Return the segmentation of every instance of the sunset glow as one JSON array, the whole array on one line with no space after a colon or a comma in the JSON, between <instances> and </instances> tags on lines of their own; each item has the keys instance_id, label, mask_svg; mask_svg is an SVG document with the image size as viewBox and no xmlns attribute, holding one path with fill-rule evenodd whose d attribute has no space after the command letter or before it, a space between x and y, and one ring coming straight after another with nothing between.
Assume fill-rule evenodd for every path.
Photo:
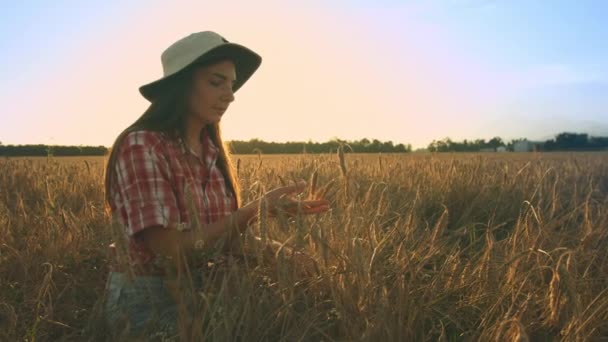
<instances>
[{"instance_id":1,"label":"sunset glow","mask_svg":"<svg viewBox=\"0 0 608 342\"><path fill-rule=\"evenodd\" d=\"M579 4L563 1L552 2L551 8L525 1L359 1L320 2L270 1L239 3L197 1L181 2L140 1L87 4L64 1L47 5L4 5L0 27L1 65L0 97L8 107L3 110L0 141L5 144L111 145L117 134L146 110L147 102L138 94L138 86L161 77L160 53L174 41L194 31L213 30L258 52L263 58L262 66L237 95L222 124L226 139L282 141L377 138L422 147L434 139L449 138L546 138L565 130L601 134L608 134L608 49L601 40L608 32L604 19L608 6L604 1L588 1Z\"/></svg>"}]
</instances>

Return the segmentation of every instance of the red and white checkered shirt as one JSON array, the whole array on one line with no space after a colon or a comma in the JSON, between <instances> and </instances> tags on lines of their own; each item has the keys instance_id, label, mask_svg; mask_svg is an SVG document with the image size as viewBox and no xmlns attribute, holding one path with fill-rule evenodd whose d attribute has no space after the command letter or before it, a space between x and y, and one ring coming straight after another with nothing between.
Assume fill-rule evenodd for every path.
<instances>
[{"instance_id":1,"label":"red and white checkered shirt","mask_svg":"<svg viewBox=\"0 0 608 342\"><path fill-rule=\"evenodd\" d=\"M116 177L112 189L110 205L113 212L126 229L126 233L129 239L129 248L134 262L144 264L154 261L154 254L140 242L137 233L147 228L155 226L170 227L188 227L192 224L209 224L234 212L237 208L235 196L227 187L222 173L216 164L219 151L207 134L200 136L204 149L204 160L189 149L181 138L173 139L165 133L149 131L136 131L128 134L118 147L115 167Z\"/></svg>"}]
</instances>

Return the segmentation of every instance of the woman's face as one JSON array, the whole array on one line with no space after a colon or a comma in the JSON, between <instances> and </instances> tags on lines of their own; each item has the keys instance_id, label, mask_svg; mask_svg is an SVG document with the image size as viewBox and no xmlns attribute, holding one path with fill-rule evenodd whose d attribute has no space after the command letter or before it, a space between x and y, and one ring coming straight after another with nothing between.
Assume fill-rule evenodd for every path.
<instances>
[{"instance_id":1,"label":"woman's face","mask_svg":"<svg viewBox=\"0 0 608 342\"><path fill-rule=\"evenodd\" d=\"M235 98L233 92L233 86L236 79L236 73L234 64L230 59L194 69L192 92L190 95L189 104L191 119L199 121L204 125L213 124L218 123L230 104Z\"/></svg>"}]
</instances>

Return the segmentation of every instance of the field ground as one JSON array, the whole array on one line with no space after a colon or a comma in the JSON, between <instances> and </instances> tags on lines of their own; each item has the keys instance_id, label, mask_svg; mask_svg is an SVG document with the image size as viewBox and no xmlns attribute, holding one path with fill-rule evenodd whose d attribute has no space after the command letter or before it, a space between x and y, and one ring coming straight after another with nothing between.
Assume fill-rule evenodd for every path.
<instances>
[{"instance_id":1,"label":"field ground","mask_svg":"<svg viewBox=\"0 0 608 342\"><path fill-rule=\"evenodd\" d=\"M273 265L252 255L253 262L235 263L216 280L197 290L194 300L199 310L200 324L182 332L189 339L232 340L246 336L248 340L366 340L375 341L474 340L563 341L608 339L608 153L551 153L360 155L346 154L342 160L335 155L234 156L245 202L259 197L264 191L291 179L318 179L317 193L326 183L334 184L326 193L333 210L317 217L263 221L250 228L253 233L289 243L313 256L320 266L317 274L301 275L285 260ZM115 239L103 203L103 158L0 158L0 341L104 340L105 329L99 313L107 271L108 244Z\"/></svg>"}]
</instances>

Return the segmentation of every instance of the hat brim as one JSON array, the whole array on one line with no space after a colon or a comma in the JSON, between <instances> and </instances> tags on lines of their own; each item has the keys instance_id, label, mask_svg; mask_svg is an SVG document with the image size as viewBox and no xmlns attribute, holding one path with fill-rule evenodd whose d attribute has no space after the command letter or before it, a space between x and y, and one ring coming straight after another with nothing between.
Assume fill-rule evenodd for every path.
<instances>
[{"instance_id":1,"label":"hat brim","mask_svg":"<svg viewBox=\"0 0 608 342\"><path fill-rule=\"evenodd\" d=\"M234 61L236 72L236 81L232 90L235 92L250 78L260 65L262 60L261 56L249 49L241 45L233 43L227 43L210 50L177 72L142 86L139 89L140 93L147 99L152 102L169 87L171 86L171 81L179 75L190 70L193 65L198 65L224 58Z\"/></svg>"}]
</instances>

